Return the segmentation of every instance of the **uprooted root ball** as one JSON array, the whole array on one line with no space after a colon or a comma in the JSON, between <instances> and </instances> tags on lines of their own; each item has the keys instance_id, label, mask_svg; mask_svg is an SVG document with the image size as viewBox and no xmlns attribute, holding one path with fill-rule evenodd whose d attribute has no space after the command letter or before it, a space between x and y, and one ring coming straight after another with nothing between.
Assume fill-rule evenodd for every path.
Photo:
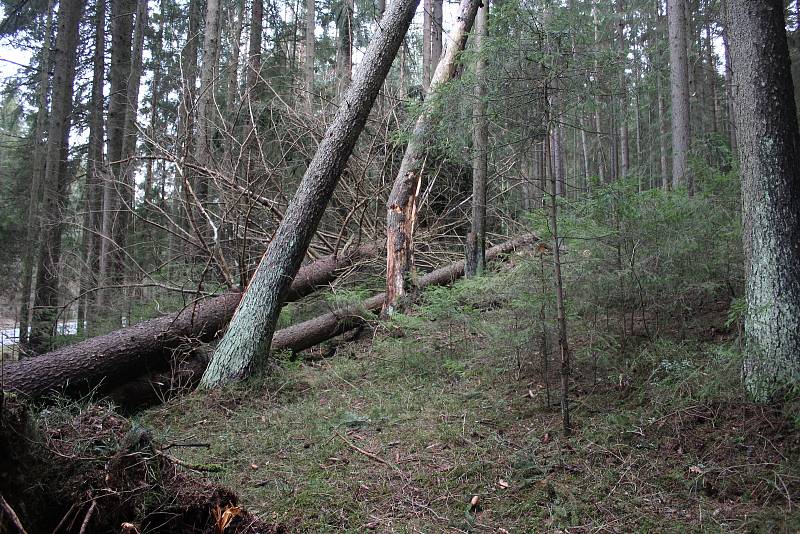
<instances>
[{"instance_id":1,"label":"uprooted root ball","mask_svg":"<svg viewBox=\"0 0 800 534\"><path fill-rule=\"evenodd\" d=\"M186 466L158 448L147 430L136 426L109 407L101 406L47 408L34 418L26 405L7 395L0 416L0 493L29 533L56 532L64 534L88 532L167 533L274 533L287 531L284 527L266 524L239 507L237 495L227 488L206 482L192 473L204 466ZM0 531L11 524L10 511L0 511Z\"/></svg>"}]
</instances>

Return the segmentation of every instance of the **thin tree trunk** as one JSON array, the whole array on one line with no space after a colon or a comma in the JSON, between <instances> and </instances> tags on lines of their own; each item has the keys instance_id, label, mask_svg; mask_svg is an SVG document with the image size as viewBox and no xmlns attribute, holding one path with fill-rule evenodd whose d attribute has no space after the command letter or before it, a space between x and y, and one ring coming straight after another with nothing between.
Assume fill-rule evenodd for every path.
<instances>
[{"instance_id":1,"label":"thin tree trunk","mask_svg":"<svg viewBox=\"0 0 800 534\"><path fill-rule=\"evenodd\" d=\"M619 116L620 126L619 130L620 144L620 157L621 177L626 178L629 174L630 168L628 110L629 106L628 97L627 77L626 73L628 49L624 33L625 25L625 21L624 17L625 11L623 0L617 0L617 7L619 19L617 27L618 51L620 62L620 71L619 75L620 91L620 103Z\"/></svg>"},{"instance_id":2,"label":"thin tree trunk","mask_svg":"<svg viewBox=\"0 0 800 534\"><path fill-rule=\"evenodd\" d=\"M409 288L409 279L413 266L413 234L416 216L416 199L422 185L424 161L427 153L425 145L436 120L430 102L438 90L454 76L457 54L463 49L480 4L480 0L462 0L456 25L450 34L452 40L433 75L425 105L415 124L387 203L387 299L381 314L385 317L394 313L400 301L406 294Z\"/></svg>"},{"instance_id":3,"label":"thin tree trunk","mask_svg":"<svg viewBox=\"0 0 800 534\"><path fill-rule=\"evenodd\" d=\"M722 38L725 56L725 74L727 113L727 128L731 150L735 157L738 157L738 149L737 130L735 112L735 104L733 80L733 71L730 51L729 34L728 28L730 23L729 21L727 4L729 0L722 0L722 15L723 19Z\"/></svg>"},{"instance_id":4,"label":"thin tree trunk","mask_svg":"<svg viewBox=\"0 0 800 534\"><path fill-rule=\"evenodd\" d=\"M441 57L443 45L443 0L432 0L433 6L433 11L431 19L431 69L433 72ZM486 0L488 6L489 0Z\"/></svg>"},{"instance_id":5,"label":"thin tree trunk","mask_svg":"<svg viewBox=\"0 0 800 534\"><path fill-rule=\"evenodd\" d=\"M58 9L58 32L55 46L52 103L46 149L46 162L43 183L43 208L42 215L43 225L39 248L39 263L37 274L32 326L29 342L32 349L37 352L49 347L57 315L59 291L59 273L61 257L61 239L64 223L63 209L67 203L68 171L67 163L73 92L77 51L79 22L84 9L84 0L76 0L72 2L61 2Z\"/></svg>"},{"instance_id":6,"label":"thin tree trunk","mask_svg":"<svg viewBox=\"0 0 800 534\"><path fill-rule=\"evenodd\" d=\"M24 247L23 259L22 282L19 317L20 330L19 341L20 346L27 346L30 321L31 292L33 288L33 267L37 260L38 245L40 237L41 225L39 210L42 194L42 184L44 179L46 147L45 137L48 118L48 106L50 85L51 43L54 0L48 0L44 37L40 57L39 87L37 93L38 107L35 126L30 195L27 214L26 239L28 246Z\"/></svg>"},{"instance_id":7,"label":"thin tree trunk","mask_svg":"<svg viewBox=\"0 0 800 534\"><path fill-rule=\"evenodd\" d=\"M690 132L689 97L689 73L687 56L686 35L685 0L667 0L667 12L669 32L672 116L672 135L673 155L672 180L674 188L686 185L689 195L693 194L693 181L689 167Z\"/></svg>"},{"instance_id":8,"label":"thin tree trunk","mask_svg":"<svg viewBox=\"0 0 800 534\"><path fill-rule=\"evenodd\" d=\"M656 74L658 109L659 152L660 156L661 186L665 192L670 189L671 178L669 168L667 142L668 130L666 124L666 109L661 80L661 76Z\"/></svg>"},{"instance_id":9,"label":"thin tree trunk","mask_svg":"<svg viewBox=\"0 0 800 534\"><path fill-rule=\"evenodd\" d=\"M119 285L122 281L124 259L121 244L117 240L125 237L120 228L126 219L121 215L123 208L121 199L125 196L124 185L125 163L123 161L126 121L129 104L129 83L132 61L132 43L133 17L137 4L136 0L111 0L111 42L110 89L107 124L107 153L111 172L106 174L103 195L103 210L101 254L100 261L100 285ZM112 310L104 308L113 300L113 290L105 289L98 293L98 307L102 307L111 316ZM114 310L117 325L121 325L121 312Z\"/></svg>"},{"instance_id":10,"label":"thin tree trunk","mask_svg":"<svg viewBox=\"0 0 800 534\"><path fill-rule=\"evenodd\" d=\"M210 163L212 149L210 145L213 138L215 113L214 96L218 63L220 14L221 10L219 0L208 0L206 6L206 12L203 43L202 66L200 74L200 86L198 95L198 112L194 158L195 162L201 169L207 167ZM208 200L209 190L209 183L207 174L202 170L197 173L193 184L199 201L202 203ZM208 230L209 221L204 220L201 224L201 231Z\"/></svg>"},{"instance_id":11,"label":"thin tree trunk","mask_svg":"<svg viewBox=\"0 0 800 534\"><path fill-rule=\"evenodd\" d=\"M738 92L735 100L741 162L746 291L748 310L745 320L745 331L749 350L745 351L744 380L749 394L758 401L773 401L800 383L800 178L800 140L782 0L766 0L754 3L749 0L728 0L731 53Z\"/></svg>"},{"instance_id":12,"label":"thin tree trunk","mask_svg":"<svg viewBox=\"0 0 800 534\"><path fill-rule=\"evenodd\" d=\"M548 196L550 201L549 222L553 240L552 248L554 271L554 278L553 282L556 295L556 306L561 362L560 372L561 378L561 402L562 424L564 435L569 436L571 432L568 389L570 373L570 352L568 342L563 284L561 270L559 237L558 232L557 176L551 167Z\"/></svg>"},{"instance_id":13,"label":"thin tree trunk","mask_svg":"<svg viewBox=\"0 0 800 534\"><path fill-rule=\"evenodd\" d=\"M158 30L154 36L151 47L151 51L154 61L150 99L150 122L148 134L149 140L155 143L160 132L159 110L161 99L161 88L162 66L163 46L165 26L165 22L166 0L160 0L159 19L159 25ZM143 194L145 203L152 201L154 184L154 160L150 157L146 163L145 181Z\"/></svg>"},{"instance_id":14,"label":"thin tree trunk","mask_svg":"<svg viewBox=\"0 0 800 534\"><path fill-rule=\"evenodd\" d=\"M476 16L474 35L476 52L475 73L476 82L475 93L476 100L473 117L473 181L471 230L467 237L465 267L465 275L469 277L482 275L485 269L486 227L486 195L488 172L488 136L486 70L486 62L485 49L488 31L488 0L484 0Z\"/></svg>"},{"instance_id":15,"label":"thin tree trunk","mask_svg":"<svg viewBox=\"0 0 800 534\"><path fill-rule=\"evenodd\" d=\"M339 18L338 25L338 31L337 74L338 82L337 95L342 98L350 84L352 76L352 60L354 9L354 0L343 0L342 7Z\"/></svg>"},{"instance_id":16,"label":"thin tree trunk","mask_svg":"<svg viewBox=\"0 0 800 534\"><path fill-rule=\"evenodd\" d=\"M422 88L425 95L429 94L429 90L432 73L436 67L431 65L431 23L433 7L432 4L433 0L423 0L423 17L422 44L423 48L422 53Z\"/></svg>"},{"instance_id":17,"label":"thin tree trunk","mask_svg":"<svg viewBox=\"0 0 800 534\"><path fill-rule=\"evenodd\" d=\"M354 79L303 178L239 305L225 336L217 348L201 382L204 387L215 387L246 377L262 362L269 350L280 310L291 282L298 270L328 202L357 140L414 15L419 0L394 0L381 22L379 31L373 37Z\"/></svg>"},{"instance_id":18,"label":"thin tree trunk","mask_svg":"<svg viewBox=\"0 0 800 534\"><path fill-rule=\"evenodd\" d=\"M584 124L584 119L583 115L577 112L579 114L578 119L579 123L581 148L583 168L584 188L583 187L584 192L589 192L590 170L590 160L586 128Z\"/></svg>"},{"instance_id":19,"label":"thin tree trunk","mask_svg":"<svg viewBox=\"0 0 800 534\"><path fill-rule=\"evenodd\" d=\"M89 223L88 227L89 237L86 262L90 272L84 277L93 289L98 286L100 279L100 259L103 237L102 229L103 213L104 163L104 123L103 116L104 104L106 0L96 0L95 43L91 102L88 120L89 124L89 143L87 159L87 178ZM89 336L98 333L97 321L99 316L97 304L98 292L92 291L86 295L86 316Z\"/></svg>"},{"instance_id":20,"label":"thin tree trunk","mask_svg":"<svg viewBox=\"0 0 800 534\"><path fill-rule=\"evenodd\" d=\"M601 105L596 105L594 112L594 121L597 143L597 150L598 172L600 183L603 184L607 182L609 178L606 165L607 165L603 144L602 123L600 113ZM591 14L593 19L594 39L594 48L599 52L600 41L599 36L599 17L596 4L596 0L592 0ZM600 73L599 62L595 58L594 65L594 74L596 81L599 81ZM543 187L543 192L547 189Z\"/></svg>"},{"instance_id":21,"label":"thin tree trunk","mask_svg":"<svg viewBox=\"0 0 800 534\"><path fill-rule=\"evenodd\" d=\"M309 104L309 111L311 111L313 102L315 70L314 68L315 58L315 31L316 25L315 0L306 0L306 15L305 38L305 61L304 65L305 73L305 82L307 97ZM261 2L264 0L257 0L256 1Z\"/></svg>"},{"instance_id":22,"label":"thin tree trunk","mask_svg":"<svg viewBox=\"0 0 800 534\"><path fill-rule=\"evenodd\" d=\"M227 68L228 72L228 87L226 99L226 111L228 122L234 116L239 96L239 71L241 40L245 16L244 11L245 7L244 0L239 0L232 9L232 14L228 13L233 19L233 30L229 36L230 40L229 45L231 50L230 55L230 60Z\"/></svg>"}]
</instances>

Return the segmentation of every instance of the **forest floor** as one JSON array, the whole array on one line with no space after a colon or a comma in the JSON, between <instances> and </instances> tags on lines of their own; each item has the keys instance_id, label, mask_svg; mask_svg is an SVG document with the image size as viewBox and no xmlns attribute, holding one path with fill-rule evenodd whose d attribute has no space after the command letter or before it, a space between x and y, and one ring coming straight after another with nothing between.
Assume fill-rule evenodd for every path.
<instances>
[{"instance_id":1,"label":"forest floor","mask_svg":"<svg viewBox=\"0 0 800 534\"><path fill-rule=\"evenodd\" d=\"M180 397L141 415L142 423L154 430L154 439L167 444L206 443L209 447L173 447L173 453L187 462L218 465L219 472L204 475L237 491L248 510L267 522L283 524L291 530L319 532L800 532L800 422L794 402L768 408L748 403L740 392L735 343L724 325L727 303L715 303L679 336L665 332L657 339L628 334L616 350L603 355L593 350L591 325L571 324L571 339L576 356L570 390L574 434L564 437L561 427L555 357L543 373L537 338L528 315L497 302L490 289L463 302L440 290L419 309L334 350L320 348L316 362L286 360L277 372L225 390Z\"/></svg>"}]
</instances>

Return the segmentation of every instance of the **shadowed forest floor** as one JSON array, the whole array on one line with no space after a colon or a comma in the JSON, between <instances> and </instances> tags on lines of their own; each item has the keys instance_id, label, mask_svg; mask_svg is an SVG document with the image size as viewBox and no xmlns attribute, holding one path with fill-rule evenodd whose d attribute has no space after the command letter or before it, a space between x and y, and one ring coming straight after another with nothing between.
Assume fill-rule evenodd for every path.
<instances>
[{"instance_id":1,"label":"shadowed forest floor","mask_svg":"<svg viewBox=\"0 0 800 534\"><path fill-rule=\"evenodd\" d=\"M592 324L571 323L571 335L576 358L570 392L575 433L566 439L561 432L555 355L551 354L548 373L543 372L537 331L529 313L514 307L504 275L492 275L479 292L468 280L455 288L427 292L420 307L354 342L339 344L332 356L307 363L286 360L278 372L225 390L186 396L143 414L143 424L154 429L154 437L165 444L208 443L208 447L173 447L174 456L219 470L205 475L240 492L242 504L266 521L309 532L577 532L796 532L800 527L800 474L798 418L795 401L773 407L751 405L739 393L739 359L732 333L724 327L727 303L713 302L678 331L654 339L628 333L617 339L614 350L598 351Z\"/></svg>"}]
</instances>

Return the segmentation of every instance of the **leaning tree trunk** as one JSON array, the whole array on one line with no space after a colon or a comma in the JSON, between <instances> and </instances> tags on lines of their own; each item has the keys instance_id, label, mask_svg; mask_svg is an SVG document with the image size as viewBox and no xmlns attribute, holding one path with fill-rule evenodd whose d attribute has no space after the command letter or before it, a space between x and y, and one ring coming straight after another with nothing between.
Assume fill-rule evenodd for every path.
<instances>
[{"instance_id":1,"label":"leaning tree trunk","mask_svg":"<svg viewBox=\"0 0 800 534\"><path fill-rule=\"evenodd\" d=\"M389 8L382 20L377 34L373 37L354 79L303 178L241 301L228 330L216 351L202 381L203 387L215 387L248 376L269 350L280 309L292 280L296 274L328 202L345 167L408 28L419 0L396 0Z\"/></svg>"},{"instance_id":2,"label":"leaning tree trunk","mask_svg":"<svg viewBox=\"0 0 800 534\"><path fill-rule=\"evenodd\" d=\"M52 104L46 149L46 163L43 184L43 223L39 249L39 257L30 344L35 352L49 346L58 309L59 273L61 254L61 240L64 223L62 212L68 201L68 169L67 165L74 81L76 68L79 22L84 9L84 0L76 0L72 2L60 3L58 11L58 33L55 47Z\"/></svg>"},{"instance_id":3,"label":"leaning tree trunk","mask_svg":"<svg viewBox=\"0 0 800 534\"><path fill-rule=\"evenodd\" d=\"M126 382L149 369L163 368L173 354L197 341L209 341L217 337L227 324L240 301L241 293L228 293L190 306L179 312L144 322L33 358L5 365L4 389L35 397L57 390L82 394L98 386L107 387ZM376 256L382 249L382 242L359 246L352 251L338 256L327 256L309 264L300 269L286 297L286 301L294 301L333 281L344 270L360 260Z\"/></svg>"},{"instance_id":4,"label":"leaning tree trunk","mask_svg":"<svg viewBox=\"0 0 800 534\"><path fill-rule=\"evenodd\" d=\"M788 387L796 387L800 379L800 140L784 19L782 0L727 0L732 61L738 93L735 100L739 153L741 160L747 312L745 326L748 347L744 364L745 384L752 397L760 401L774 400Z\"/></svg>"},{"instance_id":5,"label":"leaning tree trunk","mask_svg":"<svg viewBox=\"0 0 800 534\"><path fill-rule=\"evenodd\" d=\"M473 183L471 229L466 241L465 274L470 277L483 274L485 267L486 213L486 194L488 170L488 129L486 93L486 68L485 45L487 35L489 2L486 0L476 15L475 32L475 47L477 54L475 66L476 87L475 92L476 100L473 117Z\"/></svg>"},{"instance_id":6,"label":"leaning tree trunk","mask_svg":"<svg viewBox=\"0 0 800 534\"><path fill-rule=\"evenodd\" d=\"M689 169L690 131L689 98L689 74L687 54L685 0L667 0L667 9L670 59L672 118L673 172L672 182L674 187L685 185L690 195L693 193L693 180Z\"/></svg>"},{"instance_id":7,"label":"leaning tree trunk","mask_svg":"<svg viewBox=\"0 0 800 534\"><path fill-rule=\"evenodd\" d=\"M408 143L402 162L387 203L387 298L382 311L382 316L389 316L395 312L401 300L409 290L409 277L413 267L413 233L416 214L416 199L422 184L424 160L427 153L426 145L436 121L430 97L454 76L457 56L465 45L480 4L480 0L461 0L460 13L455 26L450 34L451 42L433 74L425 106L417 120Z\"/></svg>"}]
</instances>

